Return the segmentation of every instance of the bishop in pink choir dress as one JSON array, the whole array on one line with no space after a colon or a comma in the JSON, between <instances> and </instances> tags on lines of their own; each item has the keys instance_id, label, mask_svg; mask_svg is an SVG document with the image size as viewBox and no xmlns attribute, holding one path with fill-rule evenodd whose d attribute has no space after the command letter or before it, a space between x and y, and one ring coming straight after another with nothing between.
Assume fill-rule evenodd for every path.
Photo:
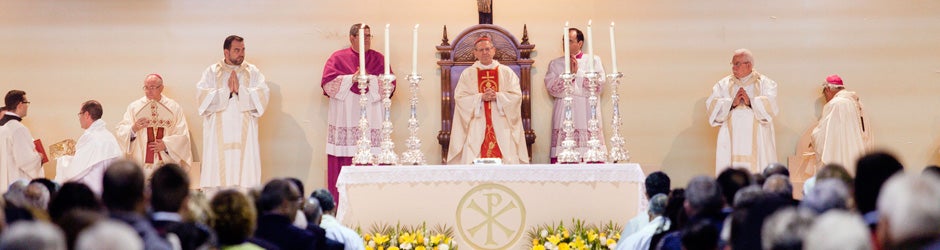
<instances>
[{"instance_id":1,"label":"bishop in pink choir dress","mask_svg":"<svg viewBox=\"0 0 940 250\"><path fill-rule=\"evenodd\" d=\"M328 187L335 199L338 194L336 187L336 182L342 167L352 165L352 157L357 153L357 142L362 134L359 127L360 111L360 90L356 79L361 70L365 69L368 79L368 83L365 91L368 101L366 112L370 127L372 154L380 153L381 130L384 119L384 110L382 104L384 89L377 75L383 73L385 64L383 54L371 49L371 32L368 24L364 28L364 37L359 37L359 30L362 24L355 24L350 27L349 34L350 47L339 50L333 53L325 64L321 81L321 86L324 96L329 98L328 128L326 146L328 173ZM359 65L359 53L365 53L365 68ZM364 48L359 48L359 39L364 39L363 44ZM396 85L394 80L391 85L393 93Z\"/></svg>"}]
</instances>

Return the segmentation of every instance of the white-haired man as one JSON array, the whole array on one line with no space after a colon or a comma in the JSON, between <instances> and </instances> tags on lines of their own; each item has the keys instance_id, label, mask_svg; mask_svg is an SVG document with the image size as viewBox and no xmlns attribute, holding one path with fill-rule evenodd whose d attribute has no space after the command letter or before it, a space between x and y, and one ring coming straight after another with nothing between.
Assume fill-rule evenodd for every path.
<instances>
[{"instance_id":1,"label":"white-haired man","mask_svg":"<svg viewBox=\"0 0 940 250\"><path fill-rule=\"evenodd\" d=\"M855 169L854 164L860 157L873 148L871 128L863 110L863 106L855 92L845 90L842 78L837 75L831 75L826 78L822 93L826 100L819 123L814 129L812 135L814 148L818 158L821 162L820 166L833 163L845 166L849 173L854 176Z\"/></svg>"},{"instance_id":2,"label":"white-haired man","mask_svg":"<svg viewBox=\"0 0 940 250\"><path fill-rule=\"evenodd\" d=\"M937 203L940 199L940 178L933 175L919 175L900 173L895 175L885 183L877 203L880 219L876 231L878 240L882 245L881 249L936 249L940 244L940 207Z\"/></svg>"}]
</instances>

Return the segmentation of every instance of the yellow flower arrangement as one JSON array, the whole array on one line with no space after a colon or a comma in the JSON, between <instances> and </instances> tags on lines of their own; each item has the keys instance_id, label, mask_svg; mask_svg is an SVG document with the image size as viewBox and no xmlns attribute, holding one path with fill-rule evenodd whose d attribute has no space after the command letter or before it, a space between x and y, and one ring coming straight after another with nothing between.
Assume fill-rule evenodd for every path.
<instances>
[{"instance_id":1,"label":"yellow flower arrangement","mask_svg":"<svg viewBox=\"0 0 940 250\"><path fill-rule=\"evenodd\" d=\"M452 250L458 248L453 244L454 230L448 226L440 225L430 229L423 223L422 225L409 227L399 225L393 226L386 224L373 224L368 233L363 233L361 229L357 227L357 232L359 232L366 247L366 250Z\"/></svg>"},{"instance_id":2,"label":"yellow flower arrangement","mask_svg":"<svg viewBox=\"0 0 940 250\"><path fill-rule=\"evenodd\" d=\"M530 229L527 234L530 240L532 250L552 250L556 249L561 250L591 250L616 249L616 243L620 238L620 233L622 230L622 226L611 222L599 225L586 225L583 220L572 219L570 226L565 226L564 221L557 224L536 226Z\"/></svg>"}]
</instances>

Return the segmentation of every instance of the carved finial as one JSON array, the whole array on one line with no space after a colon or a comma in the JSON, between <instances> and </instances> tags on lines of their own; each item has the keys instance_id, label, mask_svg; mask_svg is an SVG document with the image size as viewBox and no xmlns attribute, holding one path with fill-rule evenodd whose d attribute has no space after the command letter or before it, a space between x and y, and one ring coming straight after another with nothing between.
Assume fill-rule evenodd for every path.
<instances>
[{"instance_id":1,"label":"carved finial","mask_svg":"<svg viewBox=\"0 0 940 250\"><path fill-rule=\"evenodd\" d=\"M527 30L527 25L524 24L524 27L522 40L521 44L524 45L529 45Z\"/></svg>"},{"instance_id":2,"label":"carved finial","mask_svg":"<svg viewBox=\"0 0 940 250\"><path fill-rule=\"evenodd\" d=\"M441 46L449 46L449 40L447 36L447 30L446 25L444 25L443 32L443 37Z\"/></svg>"}]
</instances>

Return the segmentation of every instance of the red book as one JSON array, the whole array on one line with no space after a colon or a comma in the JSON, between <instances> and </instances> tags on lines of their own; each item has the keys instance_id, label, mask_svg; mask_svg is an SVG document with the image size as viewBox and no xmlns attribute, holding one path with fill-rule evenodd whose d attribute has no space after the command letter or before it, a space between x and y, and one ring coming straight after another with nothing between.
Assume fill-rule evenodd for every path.
<instances>
[{"instance_id":1,"label":"red book","mask_svg":"<svg viewBox=\"0 0 940 250\"><path fill-rule=\"evenodd\" d=\"M35 147L36 151L40 153L42 157L41 164L44 164L48 162L49 161L47 155L45 151L42 143L40 139L36 139L34 142Z\"/></svg>"}]
</instances>

